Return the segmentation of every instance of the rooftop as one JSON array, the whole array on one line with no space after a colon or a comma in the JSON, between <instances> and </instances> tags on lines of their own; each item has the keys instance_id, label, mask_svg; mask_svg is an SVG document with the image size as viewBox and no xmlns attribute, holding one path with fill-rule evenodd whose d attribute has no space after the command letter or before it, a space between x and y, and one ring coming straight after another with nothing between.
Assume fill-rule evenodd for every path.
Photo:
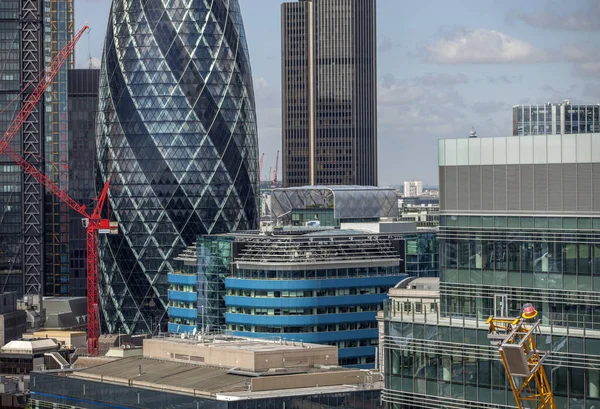
<instances>
[{"instance_id":1,"label":"rooftop","mask_svg":"<svg viewBox=\"0 0 600 409\"><path fill-rule=\"evenodd\" d=\"M130 357L104 363L75 372L65 373L64 376L98 382L108 382L112 384L122 384L126 386L158 390L181 394L199 396L208 396L218 400L237 400L263 398L286 395L303 395L355 391L358 387L370 383L377 389L381 388L378 375L369 371L338 368L322 369L314 368L311 372L289 375L274 372L260 377L237 373L227 368L199 364L185 363L140 357Z\"/></svg>"},{"instance_id":2,"label":"rooftop","mask_svg":"<svg viewBox=\"0 0 600 409\"><path fill-rule=\"evenodd\" d=\"M11 341L5 345L0 349L2 353L15 354L31 354L53 350L58 350L58 345L53 339L47 338L41 339L19 340Z\"/></svg>"}]
</instances>

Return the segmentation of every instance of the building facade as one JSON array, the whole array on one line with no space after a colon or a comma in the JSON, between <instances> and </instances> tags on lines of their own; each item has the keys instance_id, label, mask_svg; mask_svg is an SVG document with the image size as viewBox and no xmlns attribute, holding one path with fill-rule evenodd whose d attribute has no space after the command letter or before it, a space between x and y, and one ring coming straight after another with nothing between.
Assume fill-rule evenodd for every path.
<instances>
[{"instance_id":1,"label":"building facade","mask_svg":"<svg viewBox=\"0 0 600 409\"><path fill-rule=\"evenodd\" d=\"M422 181L417 180L413 180L411 181L405 181L404 184L403 196L406 197L416 197L420 196L423 192L423 186Z\"/></svg>"},{"instance_id":2,"label":"building facade","mask_svg":"<svg viewBox=\"0 0 600 409\"><path fill-rule=\"evenodd\" d=\"M558 408L567 409L598 406L600 402L600 327L600 299L597 295L600 284L600 193L591 181L600 175L600 142L595 134L569 134L475 139L441 140L439 148L440 192L440 269L439 304L426 315L406 312L402 306L390 302L386 307L384 340L387 378L384 399L395 408L443 407L450 408L480 408L490 404L497 408L512 408L516 405L496 346L488 343L486 319L490 316L517 317L525 303L532 302L540 313L542 334L537 337L538 348L552 352L544 364Z\"/></svg>"},{"instance_id":3,"label":"building facade","mask_svg":"<svg viewBox=\"0 0 600 409\"><path fill-rule=\"evenodd\" d=\"M282 23L282 131L283 187L311 185L377 185L377 162L376 9L374 0L311 0L283 3L281 7Z\"/></svg>"},{"instance_id":4,"label":"building facade","mask_svg":"<svg viewBox=\"0 0 600 409\"><path fill-rule=\"evenodd\" d=\"M412 232L383 234L331 229L327 231L312 232L296 230L269 235L247 232L230 235L200 236L194 247L187 250L178 258L189 266L169 275L169 333L225 332L240 336L320 343L338 346L341 365L372 369L374 365L378 340L376 314L380 310L388 289L407 276L424 277L438 275L437 241L433 232Z\"/></svg>"},{"instance_id":5,"label":"building facade","mask_svg":"<svg viewBox=\"0 0 600 409\"><path fill-rule=\"evenodd\" d=\"M258 224L258 149L254 97L248 50L238 1L182 4L169 7L159 1L114 1L110 14L101 70L97 135L98 159L102 181L111 180L110 201L113 216L119 223L119 234L102 240L100 250L102 274L100 288L101 310L109 332L120 330L130 333L147 331L156 322L166 324L167 298L167 274L173 272L172 259L194 241L197 235L252 229Z\"/></svg>"},{"instance_id":6,"label":"building facade","mask_svg":"<svg viewBox=\"0 0 600 409\"><path fill-rule=\"evenodd\" d=\"M74 67L74 54L72 53L61 68L44 96L44 154L45 174L64 191L70 191L70 177L74 173L69 171L70 157L68 94L69 81L67 72ZM45 209L44 222L44 244L45 248L44 265L44 295L53 296L69 296L72 287L70 281L73 275L70 271L70 208L51 192L46 192L44 204ZM47 66L52 58L71 40L74 34L74 18L73 14L74 0L44 0L44 65Z\"/></svg>"},{"instance_id":7,"label":"building facade","mask_svg":"<svg viewBox=\"0 0 600 409\"><path fill-rule=\"evenodd\" d=\"M59 293L66 288L63 284L68 282L68 257L63 250L68 249L68 232L61 231L60 226L68 225L68 209L45 191L37 181L14 164L5 156L0 156L0 177L4 188L0 196L0 240L3 251L0 255L0 291L15 291L18 295L29 294ZM0 79L0 102L4 108L19 95L22 89L32 90L39 74L72 36L72 14L73 0L7 0L2 2L0 13L0 47L3 62L2 75ZM66 82L67 67L72 64L72 60L67 62L38 106L25 122L13 140L11 148L21 154L28 162L47 174L66 191L68 174L58 164L66 164L67 147ZM21 107L20 102L12 105L0 115L0 128L3 133ZM28 95L26 91L20 100L25 101Z\"/></svg>"},{"instance_id":8,"label":"building facade","mask_svg":"<svg viewBox=\"0 0 600 409\"><path fill-rule=\"evenodd\" d=\"M96 116L98 105L99 69L75 69L68 72L68 138L69 152L68 165L69 187L68 192L71 197L89 209L94 209L93 199L97 196L96 187L96 149L95 130ZM86 266L86 231L81 222L81 215L71 210L69 221L69 270L68 295L75 297L82 297L87 295Z\"/></svg>"},{"instance_id":9,"label":"building facade","mask_svg":"<svg viewBox=\"0 0 600 409\"><path fill-rule=\"evenodd\" d=\"M517 105L513 106L513 136L548 134L565 134L596 133L600 132L600 104L590 105L572 105L568 99L561 103L552 103L537 105Z\"/></svg>"}]
</instances>

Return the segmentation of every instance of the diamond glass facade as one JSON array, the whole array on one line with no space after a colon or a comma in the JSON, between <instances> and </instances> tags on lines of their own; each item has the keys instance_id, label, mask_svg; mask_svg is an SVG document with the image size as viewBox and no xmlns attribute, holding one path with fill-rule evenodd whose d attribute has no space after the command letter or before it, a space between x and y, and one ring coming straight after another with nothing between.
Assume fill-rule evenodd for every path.
<instances>
[{"instance_id":1,"label":"diamond glass facade","mask_svg":"<svg viewBox=\"0 0 600 409\"><path fill-rule=\"evenodd\" d=\"M111 179L110 202L113 218L120 223L120 234L101 242L100 289L103 317L110 332L120 329L129 332L145 331L154 322L166 323L167 291L167 274L174 271L173 258L194 241L198 235L256 228L258 213L258 146L253 90L248 52L238 0L217 0L210 2L173 0L167 6L160 0L136 1L114 1L110 15L101 71L99 112L97 127L98 156L102 180Z\"/></svg>"}]
</instances>

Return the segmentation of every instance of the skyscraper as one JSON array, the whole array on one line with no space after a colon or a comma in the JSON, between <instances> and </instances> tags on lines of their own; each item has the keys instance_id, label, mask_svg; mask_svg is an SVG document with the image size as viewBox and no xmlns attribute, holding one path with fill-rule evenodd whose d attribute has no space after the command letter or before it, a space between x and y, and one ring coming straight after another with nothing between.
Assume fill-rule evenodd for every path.
<instances>
[{"instance_id":1,"label":"skyscraper","mask_svg":"<svg viewBox=\"0 0 600 409\"><path fill-rule=\"evenodd\" d=\"M249 57L238 0L187 3L171 2L168 8L161 0L133 1L114 1L110 12L101 71L97 131L98 160L103 181L111 179L110 202L113 218L119 222L120 233L102 241L100 251L101 263L100 294L102 313L108 331L142 332L166 322L167 292L167 274L173 272L173 259L196 240L197 235L254 229L258 221L258 146L253 89Z\"/></svg>"},{"instance_id":2,"label":"skyscraper","mask_svg":"<svg viewBox=\"0 0 600 409\"><path fill-rule=\"evenodd\" d=\"M99 69L74 69L68 71L68 102L69 156L68 161L69 183L68 192L71 197L89 209L93 209L95 205L91 200L98 195L95 188L97 174L96 159L95 123L98 106ZM87 283L86 278L86 230L82 225L80 214L71 210L69 225L69 273L68 292L69 296L85 296Z\"/></svg>"},{"instance_id":3,"label":"skyscraper","mask_svg":"<svg viewBox=\"0 0 600 409\"><path fill-rule=\"evenodd\" d=\"M54 202L48 202L42 186L31 176L23 172L5 156L0 155L0 176L3 186L0 198L0 291L16 291L19 295L30 294L54 293L55 283L60 291L68 280L68 267L57 253L69 239L60 230L60 212L65 210ZM3 109L17 97L21 90L26 90L20 100L26 99L39 73L68 40L72 31L72 0L2 0L0 11L0 102ZM24 123L21 130L14 138L11 147L22 155L29 163L50 174L62 174L58 179L52 176L62 187L66 187L66 173L56 171L58 163L63 162L66 154L66 67L57 77L51 90ZM17 102L0 115L0 132L4 132L22 105ZM59 276L54 284L44 287L44 280L48 278L53 282L55 272ZM62 266L54 267L55 255ZM49 243L49 239L59 244L59 248ZM45 268L53 264L45 278ZM55 151L57 146L62 152Z\"/></svg>"},{"instance_id":4,"label":"skyscraper","mask_svg":"<svg viewBox=\"0 0 600 409\"><path fill-rule=\"evenodd\" d=\"M61 68L45 95L44 142L45 174L64 191L69 190L69 176L74 174L68 168L69 161L68 102L68 70L73 68L74 53L69 58ZM45 210L44 219L45 271L45 295L64 296L73 295L70 291L70 263L69 259L70 229L64 228L70 225L69 216L70 212L68 206L50 192L46 192L44 203ZM73 37L73 14L74 0L44 0L44 16L46 27L44 38L44 54L46 63L60 51Z\"/></svg>"},{"instance_id":5,"label":"skyscraper","mask_svg":"<svg viewBox=\"0 0 600 409\"><path fill-rule=\"evenodd\" d=\"M566 100L561 103L550 103L538 105L517 105L513 106L513 136L548 134L565 134L596 133L600 132L600 104L588 105L572 105L570 100Z\"/></svg>"},{"instance_id":6,"label":"skyscraper","mask_svg":"<svg viewBox=\"0 0 600 409\"><path fill-rule=\"evenodd\" d=\"M375 0L303 0L282 3L282 115L283 187L308 185L377 185L376 36L376 13Z\"/></svg>"}]
</instances>

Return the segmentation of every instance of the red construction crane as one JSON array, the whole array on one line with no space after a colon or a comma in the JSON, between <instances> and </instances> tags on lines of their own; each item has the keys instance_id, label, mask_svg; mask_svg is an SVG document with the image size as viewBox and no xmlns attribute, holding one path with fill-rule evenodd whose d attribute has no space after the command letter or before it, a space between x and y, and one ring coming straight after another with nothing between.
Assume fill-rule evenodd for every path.
<instances>
[{"instance_id":1,"label":"red construction crane","mask_svg":"<svg viewBox=\"0 0 600 409\"><path fill-rule=\"evenodd\" d=\"M276 157L276 161L274 173L274 177L273 182L275 190L277 187L277 181L278 167L279 151L278 149Z\"/></svg>"},{"instance_id":2,"label":"red construction crane","mask_svg":"<svg viewBox=\"0 0 600 409\"><path fill-rule=\"evenodd\" d=\"M83 224L86 229L87 271L87 309L88 355L95 356L98 352L99 326L98 303L98 257L97 253L98 243L98 234L118 234L118 223L101 218L101 212L107 198L110 181L107 181L91 215L87 213L86 206L78 203L47 177L10 148L6 146L4 153L25 171L32 176L62 201L84 217Z\"/></svg>"},{"instance_id":3,"label":"red construction crane","mask_svg":"<svg viewBox=\"0 0 600 409\"><path fill-rule=\"evenodd\" d=\"M29 163L25 159L8 147L11 141L43 95L62 66L74 49L76 44L89 26L85 25L52 60L49 68L40 74L39 83L24 103L22 108L12 122L0 141L0 153L4 153L29 174L71 208L84 216L84 226L86 230L87 270L87 287L88 297L87 304L88 354L93 356L98 354L99 325L98 306L98 261L97 256L98 238L97 234L104 233L116 234L118 230L118 224L107 219L101 219L100 215L108 194L109 180L105 185L91 216L86 212L86 207L80 204L63 191L39 170Z\"/></svg>"},{"instance_id":4,"label":"red construction crane","mask_svg":"<svg viewBox=\"0 0 600 409\"><path fill-rule=\"evenodd\" d=\"M259 185L262 180L262 174L263 162L265 153L262 153L259 163Z\"/></svg>"},{"instance_id":5,"label":"red construction crane","mask_svg":"<svg viewBox=\"0 0 600 409\"><path fill-rule=\"evenodd\" d=\"M0 140L0 154L8 145L19 130L23 123L35 108L35 106L42 97L47 88L48 88L64 63L73 51L78 41L89 28L88 24L84 25L56 56L52 60L49 67L40 74L39 82L27 99L25 100L21 109L13 120ZM26 91L24 89L21 94Z\"/></svg>"}]
</instances>

